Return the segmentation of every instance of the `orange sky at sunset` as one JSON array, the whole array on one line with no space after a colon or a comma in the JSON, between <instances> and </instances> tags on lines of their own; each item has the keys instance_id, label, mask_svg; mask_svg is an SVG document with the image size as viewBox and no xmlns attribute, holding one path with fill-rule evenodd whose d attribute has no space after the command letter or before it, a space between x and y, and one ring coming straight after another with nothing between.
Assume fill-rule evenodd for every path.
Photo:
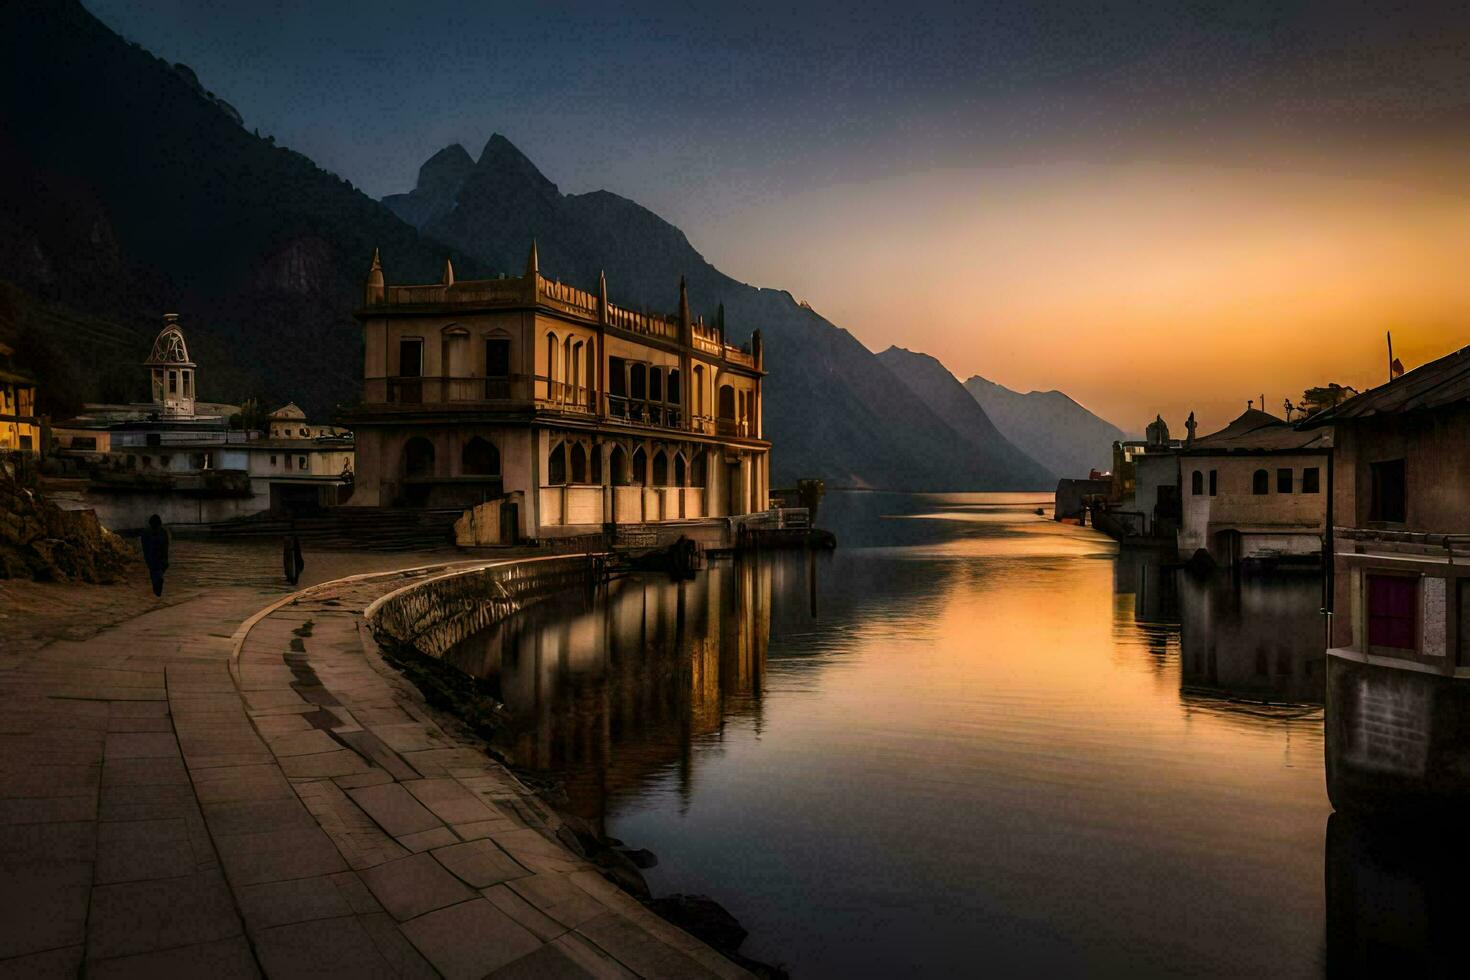
<instances>
[{"instance_id":1,"label":"orange sky at sunset","mask_svg":"<svg viewBox=\"0 0 1470 980\"><path fill-rule=\"evenodd\" d=\"M1160 411L1181 436L1187 412L1196 411L1204 434L1225 424L1263 391L1272 412L1310 385L1334 381L1362 388L1385 380L1385 329L1393 329L1395 352L1409 368L1470 343L1470 200L1438 181L1419 181L1384 170L1374 177L1334 177L1315 172L1136 163L1035 165L957 170L827 187L717 221L701 245L715 263L747 281L783 285L875 351L894 344L937 355L962 381L974 373L1019 390L1059 388L1128 431L1138 431Z\"/></svg>"}]
</instances>

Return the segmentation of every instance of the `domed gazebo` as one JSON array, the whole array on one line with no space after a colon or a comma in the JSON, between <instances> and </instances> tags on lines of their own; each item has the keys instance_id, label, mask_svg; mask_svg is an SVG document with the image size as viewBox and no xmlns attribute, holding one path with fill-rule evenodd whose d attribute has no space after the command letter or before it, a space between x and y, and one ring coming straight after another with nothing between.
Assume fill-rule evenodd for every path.
<instances>
[{"instance_id":1,"label":"domed gazebo","mask_svg":"<svg viewBox=\"0 0 1470 980\"><path fill-rule=\"evenodd\" d=\"M155 339L150 356L143 364L151 370L152 400L162 416L174 418L193 418L195 414L195 380L196 364L190 359L184 337L178 323L178 313L164 314L165 326Z\"/></svg>"}]
</instances>

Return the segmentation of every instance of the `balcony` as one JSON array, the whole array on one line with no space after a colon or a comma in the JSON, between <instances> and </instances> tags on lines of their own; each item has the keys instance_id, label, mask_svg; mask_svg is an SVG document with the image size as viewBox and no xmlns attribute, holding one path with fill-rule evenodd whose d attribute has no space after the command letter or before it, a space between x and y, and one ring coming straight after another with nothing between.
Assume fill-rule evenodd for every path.
<instances>
[{"instance_id":1,"label":"balcony","mask_svg":"<svg viewBox=\"0 0 1470 980\"><path fill-rule=\"evenodd\" d=\"M363 403L367 406L390 406L409 413L419 407L426 411L504 411L533 409L539 412L593 417L607 423L740 438L755 437L749 421L688 414L678 405L599 393L587 386L554 381L541 376L512 375L488 378L481 377L393 376L365 379Z\"/></svg>"}]
</instances>

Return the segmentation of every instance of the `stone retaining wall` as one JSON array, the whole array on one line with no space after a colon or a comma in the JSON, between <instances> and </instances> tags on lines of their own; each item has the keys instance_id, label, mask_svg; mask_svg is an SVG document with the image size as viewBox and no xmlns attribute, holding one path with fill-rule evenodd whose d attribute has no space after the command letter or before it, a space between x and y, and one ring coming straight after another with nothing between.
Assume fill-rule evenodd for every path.
<instances>
[{"instance_id":1,"label":"stone retaining wall","mask_svg":"<svg viewBox=\"0 0 1470 980\"><path fill-rule=\"evenodd\" d=\"M365 621L378 639L409 647L435 659L463 639L518 612L533 602L568 588L590 588L601 578L602 560L598 555L583 554L507 561L431 578L402 588L380 598L365 610Z\"/></svg>"}]
</instances>

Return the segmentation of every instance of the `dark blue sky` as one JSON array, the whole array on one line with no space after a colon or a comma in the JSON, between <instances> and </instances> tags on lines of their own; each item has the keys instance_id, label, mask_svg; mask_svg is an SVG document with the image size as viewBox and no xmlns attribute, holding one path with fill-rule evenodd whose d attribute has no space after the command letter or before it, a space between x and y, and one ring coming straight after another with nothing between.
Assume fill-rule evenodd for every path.
<instances>
[{"instance_id":1,"label":"dark blue sky","mask_svg":"<svg viewBox=\"0 0 1470 980\"><path fill-rule=\"evenodd\" d=\"M192 65L205 85L235 104L247 121L377 195L407 189L422 159L454 140L476 154L492 131L503 132L567 190L615 189L683 221L698 222L737 210L748 200L845 181L987 162L1028 162L1187 154L1251 154L1264 142L1351 137L1355 131L1419 127L1432 135L1434 116L1466 106L1470 77L1465 9L1412 3L1389 15L1360 4L1016 2L788 3L384 3L331 0L295 4L262 0L84 0L108 25L163 56Z\"/></svg>"}]
</instances>

